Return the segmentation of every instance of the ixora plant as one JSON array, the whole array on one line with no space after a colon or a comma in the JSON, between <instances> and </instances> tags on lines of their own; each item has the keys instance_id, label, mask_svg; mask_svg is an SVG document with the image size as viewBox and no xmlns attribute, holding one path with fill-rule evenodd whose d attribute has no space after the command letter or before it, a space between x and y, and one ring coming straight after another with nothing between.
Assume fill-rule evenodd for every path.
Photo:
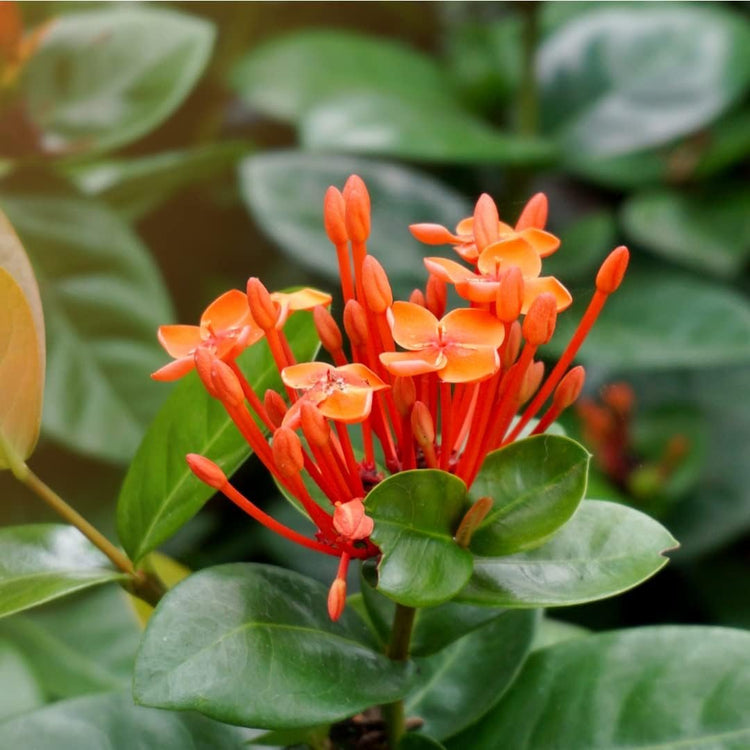
<instances>
[{"instance_id":1,"label":"ixora plant","mask_svg":"<svg viewBox=\"0 0 750 750\"><path fill-rule=\"evenodd\" d=\"M572 361L599 313L625 277L629 251L619 246L606 258L596 277L596 290L568 346L548 373L540 357L572 295L553 277L541 275L543 259L558 249L559 240L545 230L547 201L540 193L528 202L513 226L501 221L493 200L484 194L454 233L436 224L415 224L410 231L426 245L451 245L464 263L440 257L425 258L430 280L407 301L394 301L385 270L365 249L370 231L370 199L363 181L352 175L341 192L332 186L324 198L324 224L338 256L343 293L343 331L329 311L332 296L309 288L270 293L257 277L211 302L197 325L164 325L158 337L173 360L152 374L156 380L181 380L152 425L127 475L118 504L118 530L125 553L101 536L34 475L25 463L35 443L44 359L41 316L30 271L12 231L5 227L3 257L14 259L0 277L11 315L0 330L7 350L0 374L3 388L20 395L0 421L3 465L55 507L108 557L116 569L69 526L20 527L3 532L2 614L15 612L95 584L116 581L156 608L147 623L133 673L135 703L168 711L129 708L124 713L136 734L174 711L194 710L217 721L184 726L207 747L238 747L249 738L225 724L264 730L254 743L322 748L555 748L738 747L750 741L747 711L748 634L721 628L658 627L591 635L542 617L540 610L598 600L625 591L659 571L676 542L659 523L630 507L586 496L589 453L554 424L581 392L585 372ZM328 587L296 572L258 563L226 564L199 570L165 593L148 555L197 512L215 490L285 539L338 560L338 571ZM306 534L271 517L228 480L251 451L268 468L280 490L311 524ZM352 561L360 561L359 593L346 596ZM11 720L0 737L19 737ZM312 361L321 343L329 361ZM447 311L449 297L461 305Z\"/></svg>"}]
</instances>

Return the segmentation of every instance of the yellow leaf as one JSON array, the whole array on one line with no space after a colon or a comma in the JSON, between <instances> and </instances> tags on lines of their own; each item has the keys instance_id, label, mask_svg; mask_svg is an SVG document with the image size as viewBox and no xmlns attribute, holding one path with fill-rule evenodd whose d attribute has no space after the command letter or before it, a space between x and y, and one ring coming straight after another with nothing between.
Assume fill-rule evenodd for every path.
<instances>
[{"instance_id":1,"label":"yellow leaf","mask_svg":"<svg viewBox=\"0 0 750 750\"><path fill-rule=\"evenodd\" d=\"M156 573L169 590L192 572L185 566L171 558L159 552L152 552L146 559L143 567ZM130 602L134 609L141 625L145 627L153 611L153 607L136 597L129 595Z\"/></svg>"},{"instance_id":2,"label":"yellow leaf","mask_svg":"<svg viewBox=\"0 0 750 750\"><path fill-rule=\"evenodd\" d=\"M21 287L6 269L0 267L0 470L26 460L32 452L38 437L41 418L43 389L43 364L33 312Z\"/></svg>"}]
</instances>

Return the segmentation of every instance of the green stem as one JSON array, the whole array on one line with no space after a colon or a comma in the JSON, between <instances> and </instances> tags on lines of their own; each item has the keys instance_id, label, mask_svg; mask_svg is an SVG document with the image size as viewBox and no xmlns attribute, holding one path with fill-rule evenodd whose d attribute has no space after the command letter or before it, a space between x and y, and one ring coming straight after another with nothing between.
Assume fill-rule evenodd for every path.
<instances>
[{"instance_id":1,"label":"green stem","mask_svg":"<svg viewBox=\"0 0 750 750\"><path fill-rule=\"evenodd\" d=\"M404 661L408 659L411 636L417 609L397 604L391 634L391 638L385 654L394 661ZM401 737L405 732L405 715L403 699L395 702L382 706L382 712L387 728L389 747L395 750Z\"/></svg>"}]
</instances>

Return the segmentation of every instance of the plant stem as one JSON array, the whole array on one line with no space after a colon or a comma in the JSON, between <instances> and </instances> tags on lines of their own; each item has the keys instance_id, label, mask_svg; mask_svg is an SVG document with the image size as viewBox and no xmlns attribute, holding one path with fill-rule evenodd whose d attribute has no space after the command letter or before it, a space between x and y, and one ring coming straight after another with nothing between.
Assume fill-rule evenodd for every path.
<instances>
[{"instance_id":1,"label":"plant stem","mask_svg":"<svg viewBox=\"0 0 750 750\"><path fill-rule=\"evenodd\" d=\"M391 638L385 654L394 661L404 661L408 659L411 636L416 613L416 609L397 604L391 632ZM403 699L383 706L382 711L387 728L389 747L395 749L401 737L405 731L405 716Z\"/></svg>"}]
</instances>

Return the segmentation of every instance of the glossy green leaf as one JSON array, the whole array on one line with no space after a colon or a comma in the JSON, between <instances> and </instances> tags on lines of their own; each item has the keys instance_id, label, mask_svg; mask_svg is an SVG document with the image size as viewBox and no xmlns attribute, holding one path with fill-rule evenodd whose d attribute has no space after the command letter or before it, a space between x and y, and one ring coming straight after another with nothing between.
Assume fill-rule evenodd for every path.
<instances>
[{"instance_id":1,"label":"glossy green leaf","mask_svg":"<svg viewBox=\"0 0 750 750\"><path fill-rule=\"evenodd\" d=\"M677 748L740 750L750 744L750 633L718 627L667 626L617 631L582 638L538 651L529 658L521 673L497 706L473 727L450 742L450 748L495 748L498 737L515 750L535 750L548 747L564 750L627 748L634 750Z\"/></svg>"},{"instance_id":2,"label":"glossy green leaf","mask_svg":"<svg viewBox=\"0 0 750 750\"><path fill-rule=\"evenodd\" d=\"M741 97L750 79L750 26L742 16L718 7L684 6L632 6L616 8L599 8L576 17L550 35L539 49L538 65L545 130L555 132L563 142L567 159L573 163L580 157L623 154L664 143L707 125Z\"/></svg>"},{"instance_id":3,"label":"glossy green leaf","mask_svg":"<svg viewBox=\"0 0 750 750\"><path fill-rule=\"evenodd\" d=\"M453 227L461 218L471 214L471 206L461 195L428 176L401 166L352 157L309 154L291 151L254 156L242 162L240 169L241 190L245 203L260 226L279 246L282 251L307 268L338 283L339 275L336 253L325 232L323 221L323 198L329 185L342 187L350 174L358 174L366 182L372 201L372 229L367 248L386 268L396 295L407 296L413 287L425 285L426 273L422 259L427 254L449 254L450 248L429 248L417 242L408 231L409 223L434 222Z\"/></svg>"},{"instance_id":4,"label":"glossy green leaf","mask_svg":"<svg viewBox=\"0 0 750 750\"><path fill-rule=\"evenodd\" d=\"M0 202L23 240L36 271L46 315L48 343L47 375L42 430L72 449L112 461L126 461L132 456L146 427L163 399L164 391L148 375L164 361L154 333L159 324L172 320L173 312L157 267L136 235L117 215L97 202L75 198L3 195Z\"/></svg>"},{"instance_id":5,"label":"glossy green leaf","mask_svg":"<svg viewBox=\"0 0 750 750\"><path fill-rule=\"evenodd\" d=\"M750 361L750 306L745 298L729 288L675 271L668 274L657 268L634 267L626 276L622 285L608 301L604 310L580 351L579 357L586 363L626 370L725 365ZM570 338L590 295L581 294L572 309L560 316L555 334L545 351L549 356L561 353Z\"/></svg>"},{"instance_id":6,"label":"glossy green leaf","mask_svg":"<svg viewBox=\"0 0 750 750\"><path fill-rule=\"evenodd\" d=\"M544 648L560 643L577 638L586 637L591 631L581 626L561 620L553 619L545 616L541 618L535 633L535 637L531 647L532 651L538 650Z\"/></svg>"},{"instance_id":7,"label":"glossy green leaf","mask_svg":"<svg viewBox=\"0 0 750 750\"><path fill-rule=\"evenodd\" d=\"M472 631L487 624L490 620L502 616L503 611L449 601L436 606L417 609L414 620L410 648L410 654L415 657L425 657L440 651L453 642ZM374 588L366 572L361 578L361 594L366 614L382 644L385 645L388 641L395 612L395 603ZM374 575L372 583L377 583Z\"/></svg>"},{"instance_id":8,"label":"glossy green leaf","mask_svg":"<svg viewBox=\"0 0 750 750\"><path fill-rule=\"evenodd\" d=\"M121 146L138 138L156 127L178 107L193 87L207 64L213 41L213 28L206 21L163 8L122 6L62 16L52 25L24 71L23 89L31 119L42 132L42 146L46 151L58 154L100 151Z\"/></svg>"},{"instance_id":9,"label":"glossy green leaf","mask_svg":"<svg viewBox=\"0 0 750 750\"><path fill-rule=\"evenodd\" d=\"M493 501L492 508L472 536L470 547L475 554L487 556L506 555L540 545L570 519L585 494L590 454L579 444L569 438L552 435L538 435L508 445L487 455L471 487L471 496L474 501L489 496Z\"/></svg>"},{"instance_id":10,"label":"glossy green leaf","mask_svg":"<svg viewBox=\"0 0 750 750\"><path fill-rule=\"evenodd\" d=\"M158 748L162 750L242 750L247 747L247 733L241 729L216 722L194 713L181 713L145 708L134 705L127 693L106 693L63 701L20 716L0 724L0 747L66 750L130 750L134 748Z\"/></svg>"},{"instance_id":11,"label":"glossy green leaf","mask_svg":"<svg viewBox=\"0 0 750 750\"><path fill-rule=\"evenodd\" d=\"M588 500L582 503L573 518L544 545L533 550L506 557L475 558L474 575L459 597L461 601L488 606L511 607L542 607L565 606L606 598L630 589L654 574L668 562L663 553L676 547L677 543L665 528L645 514L625 506L604 501Z\"/></svg>"},{"instance_id":12,"label":"glossy green leaf","mask_svg":"<svg viewBox=\"0 0 750 750\"><path fill-rule=\"evenodd\" d=\"M556 145L540 138L510 134L499 131L455 104L423 102L413 97L364 92L343 94L321 101L307 112L300 123L300 141L309 150L340 151L431 162L480 164L523 165L543 164L552 161L556 154Z\"/></svg>"},{"instance_id":13,"label":"glossy green leaf","mask_svg":"<svg viewBox=\"0 0 750 750\"><path fill-rule=\"evenodd\" d=\"M406 692L411 674L410 664L393 662L369 647L367 629L354 612L346 610L338 622L331 622L326 609L327 588L319 583L280 568L251 564L230 564L202 570L179 584L160 603L149 624L136 664L133 692L138 703L173 709L194 709L217 719L243 725L268 728L307 727L342 719L372 705L397 700Z\"/></svg>"},{"instance_id":14,"label":"glossy green leaf","mask_svg":"<svg viewBox=\"0 0 750 750\"><path fill-rule=\"evenodd\" d=\"M0 634L20 650L31 665L45 694L52 699L68 698L83 694L114 690L126 690L130 687L135 656L141 638L142 630L127 600L127 595L119 586L106 586L77 593L62 600L49 603L28 612L4 619L0 625Z\"/></svg>"},{"instance_id":15,"label":"glossy green leaf","mask_svg":"<svg viewBox=\"0 0 750 750\"><path fill-rule=\"evenodd\" d=\"M0 529L0 616L6 616L67 595L79 590L111 581L123 580L126 576L110 567L107 559L74 527L58 524L38 524Z\"/></svg>"},{"instance_id":16,"label":"glossy green leaf","mask_svg":"<svg viewBox=\"0 0 750 750\"><path fill-rule=\"evenodd\" d=\"M483 716L499 699L518 673L532 643L538 617L535 611L517 611L506 613L458 640L439 653L424 659L418 659L419 680L404 702L407 716L416 716L424 720L422 731L429 736L441 740L456 734Z\"/></svg>"},{"instance_id":17,"label":"glossy green leaf","mask_svg":"<svg viewBox=\"0 0 750 750\"><path fill-rule=\"evenodd\" d=\"M187 453L199 453L218 463L229 476L250 456L251 449L232 422L221 403L208 395L196 373L191 372L177 384L146 433L126 476L118 500L118 534L123 545L135 562L160 545L196 514L215 491L196 479L184 460ZM247 350L236 360L259 395L269 388L278 389L282 387L280 377L266 342L262 341ZM300 313L291 317L284 329L297 361L308 361L314 357L319 342L310 314Z\"/></svg>"},{"instance_id":18,"label":"glossy green leaf","mask_svg":"<svg viewBox=\"0 0 750 750\"><path fill-rule=\"evenodd\" d=\"M251 150L249 144L237 141L223 141L218 143L205 144L191 149L164 152L135 158L100 161L76 167L71 173L71 177L78 187L87 194L101 198L125 218L131 221L140 219L186 187L227 171L243 156Z\"/></svg>"},{"instance_id":19,"label":"glossy green leaf","mask_svg":"<svg viewBox=\"0 0 750 750\"><path fill-rule=\"evenodd\" d=\"M452 537L468 507L465 484L455 476L439 470L419 469L395 474L380 482L365 498L367 513L375 522L371 538L380 547L382 554L378 567L378 590L398 603L412 607L433 606L451 599L470 578L472 567L472 554L457 544Z\"/></svg>"},{"instance_id":20,"label":"glossy green leaf","mask_svg":"<svg viewBox=\"0 0 750 750\"><path fill-rule=\"evenodd\" d=\"M690 194L665 189L648 191L634 195L622 207L622 225L630 237L640 245L668 259L696 269L732 279L743 267L750 254L750 221L747 208L750 201L750 189L742 186L725 187L700 193Z\"/></svg>"},{"instance_id":21,"label":"glossy green leaf","mask_svg":"<svg viewBox=\"0 0 750 750\"><path fill-rule=\"evenodd\" d=\"M30 665L23 655L12 643L0 638L0 723L15 715L30 711L45 704L43 692Z\"/></svg>"},{"instance_id":22,"label":"glossy green leaf","mask_svg":"<svg viewBox=\"0 0 750 750\"><path fill-rule=\"evenodd\" d=\"M420 733L412 731L402 736L397 746L398 750L444 750L444 746L440 742Z\"/></svg>"},{"instance_id":23,"label":"glossy green leaf","mask_svg":"<svg viewBox=\"0 0 750 750\"><path fill-rule=\"evenodd\" d=\"M41 420L44 379L44 361L40 358L39 337L45 333L36 329L33 312L22 289L9 272L0 266L0 297L2 304L0 311L0 391L3 395L3 402L0 408L0 469L11 468L16 474L23 463L32 453L37 441Z\"/></svg>"},{"instance_id":24,"label":"glossy green leaf","mask_svg":"<svg viewBox=\"0 0 750 750\"><path fill-rule=\"evenodd\" d=\"M232 72L230 83L245 103L276 119L297 122L314 105L322 99L339 94L365 91L392 94L417 101L450 103L452 99L436 62L425 55L393 41L357 33L316 29L297 32L273 39L255 49L239 61Z\"/></svg>"}]
</instances>

